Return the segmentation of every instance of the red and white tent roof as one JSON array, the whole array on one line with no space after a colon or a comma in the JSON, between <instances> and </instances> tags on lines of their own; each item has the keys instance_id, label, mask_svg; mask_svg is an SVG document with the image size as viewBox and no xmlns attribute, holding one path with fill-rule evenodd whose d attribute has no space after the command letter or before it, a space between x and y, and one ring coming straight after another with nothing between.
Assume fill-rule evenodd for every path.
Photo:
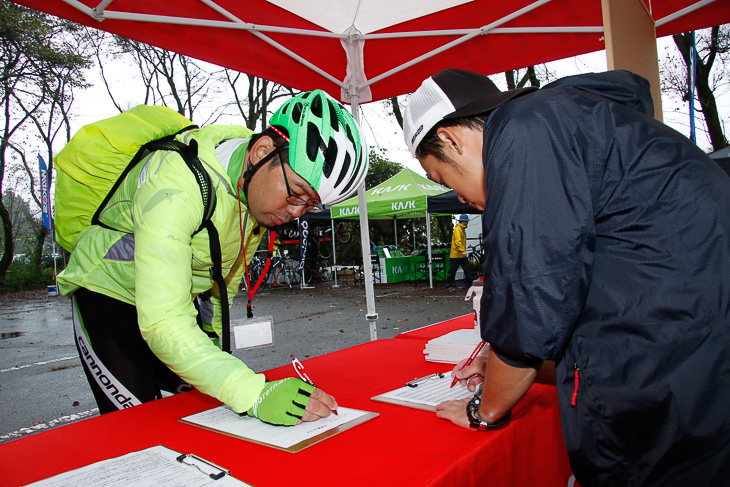
<instances>
[{"instance_id":1,"label":"red and white tent roof","mask_svg":"<svg viewBox=\"0 0 730 487\"><path fill-rule=\"evenodd\" d=\"M137 0L14 0L19 3L48 13L303 90L322 88L341 101L362 103L411 92L428 76L446 67L464 68L490 74L604 49L604 26L601 0L308 0L178 0L141 2ZM654 22L658 37L730 22L730 0L635 0L643 3Z\"/></svg>"}]
</instances>

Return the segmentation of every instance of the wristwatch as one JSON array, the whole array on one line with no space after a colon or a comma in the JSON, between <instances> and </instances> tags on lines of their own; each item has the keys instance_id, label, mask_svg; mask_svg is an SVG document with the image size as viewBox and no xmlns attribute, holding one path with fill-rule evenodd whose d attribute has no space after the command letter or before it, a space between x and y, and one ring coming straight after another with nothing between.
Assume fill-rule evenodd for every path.
<instances>
[{"instance_id":1,"label":"wristwatch","mask_svg":"<svg viewBox=\"0 0 730 487\"><path fill-rule=\"evenodd\" d=\"M479 415L479 408L482 401L482 395L483 389L479 389L478 391L469 402L466 407L467 416L469 420L469 427L479 432L499 430L507 426L511 419L511 411L507 413L504 417L494 422L489 422L483 421Z\"/></svg>"}]
</instances>

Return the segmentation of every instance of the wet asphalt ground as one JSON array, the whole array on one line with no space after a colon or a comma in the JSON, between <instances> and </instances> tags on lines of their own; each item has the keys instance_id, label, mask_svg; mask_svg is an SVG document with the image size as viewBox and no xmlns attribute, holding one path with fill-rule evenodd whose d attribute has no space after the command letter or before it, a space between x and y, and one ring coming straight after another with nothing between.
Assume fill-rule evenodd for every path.
<instances>
[{"instance_id":1,"label":"wet asphalt ground","mask_svg":"<svg viewBox=\"0 0 730 487\"><path fill-rule=\"evenodd\" d=\"M49 297L46 289L0 295L0 444L97 415L96 405L83 372L74 344L69 297ZM315 284L314 289L286 288L260 289L252 303L255 315L272 315L274 320L274 346L236 351L235 355L257 372L289 364L294 356L303 360L370 341L369 326L365 319L366 304L364 287L348 280L335 289L330 283ZM400 333L469 313L472 308L471 302L464 302L465 290L446 291L439 283L431 290L427 284L407 282L396 284L376 284L375 289L378 318L377 339L392 338ZM232 319L245 317L245 292L241 291L230 312Z\"/></svg>"}]
</instances>

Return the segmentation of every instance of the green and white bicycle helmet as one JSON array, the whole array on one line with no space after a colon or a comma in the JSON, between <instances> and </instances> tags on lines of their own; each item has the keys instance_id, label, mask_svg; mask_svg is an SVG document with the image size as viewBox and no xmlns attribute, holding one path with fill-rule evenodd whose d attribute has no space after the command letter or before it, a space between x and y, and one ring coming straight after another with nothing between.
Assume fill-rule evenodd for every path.
<instances>
[{"instance_id":1,"label":"green and white bicycle helmet","mask_svg":"<svg viewBox=\"0 0 730 487\"><path fill-rule=\"evenodd\" d=\"M317 191L323 204L333 205L347 198L360 186L366 175L368 167L367 147L353 118L342 105L321 90L302 93L286 102L273 116L270 121L271 126L285 128L289 135L289 163L292 169Z\"/></svg>"}]
</instances>

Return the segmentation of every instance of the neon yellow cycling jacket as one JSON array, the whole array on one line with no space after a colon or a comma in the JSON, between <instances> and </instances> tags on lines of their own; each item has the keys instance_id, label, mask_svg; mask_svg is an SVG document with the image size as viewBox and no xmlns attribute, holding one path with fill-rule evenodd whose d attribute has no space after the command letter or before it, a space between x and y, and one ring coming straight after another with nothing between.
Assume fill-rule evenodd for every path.
<instances>
[{"instance_id":1,"label":"neon yellow cycling jacket","mask_svg":"<svg viewBox=\"0 0 730 487\"><path fill-rule=\"evenodd\" d=\"M207 230L194 234L202 222L204 209L199 184L177 152L154 152L130 172L100 217L101 222L119 231L93 226L86 228L75 242L68 267L58 277L60 291L65 296L82 287L136 306L141 333L153 353L176 374L199 390L224 402L238 413L250 409L266 382L263 374L256 374L237 358L220 350L198 327L192 298L211 289L214 308L213 330L221 337L221 326L219 293L211 278L212 261ZM240 213L236 185L242 167L228 167L228 173L215 156L215 147L221 141L236 138L249 138L253 132L243 127L212 125L180 134L177 139L187 144L193 139L197 141L199 158L210 175L215 191L216 205L212 220L219 234L223 269L230 302L236 294L245 270L241 248L241 221L245 226L246 263L251 261L264 232L249 214L242 200ZM74 195L56 195L67 204L73 204Z\"/></svg>"}]
</instances>

